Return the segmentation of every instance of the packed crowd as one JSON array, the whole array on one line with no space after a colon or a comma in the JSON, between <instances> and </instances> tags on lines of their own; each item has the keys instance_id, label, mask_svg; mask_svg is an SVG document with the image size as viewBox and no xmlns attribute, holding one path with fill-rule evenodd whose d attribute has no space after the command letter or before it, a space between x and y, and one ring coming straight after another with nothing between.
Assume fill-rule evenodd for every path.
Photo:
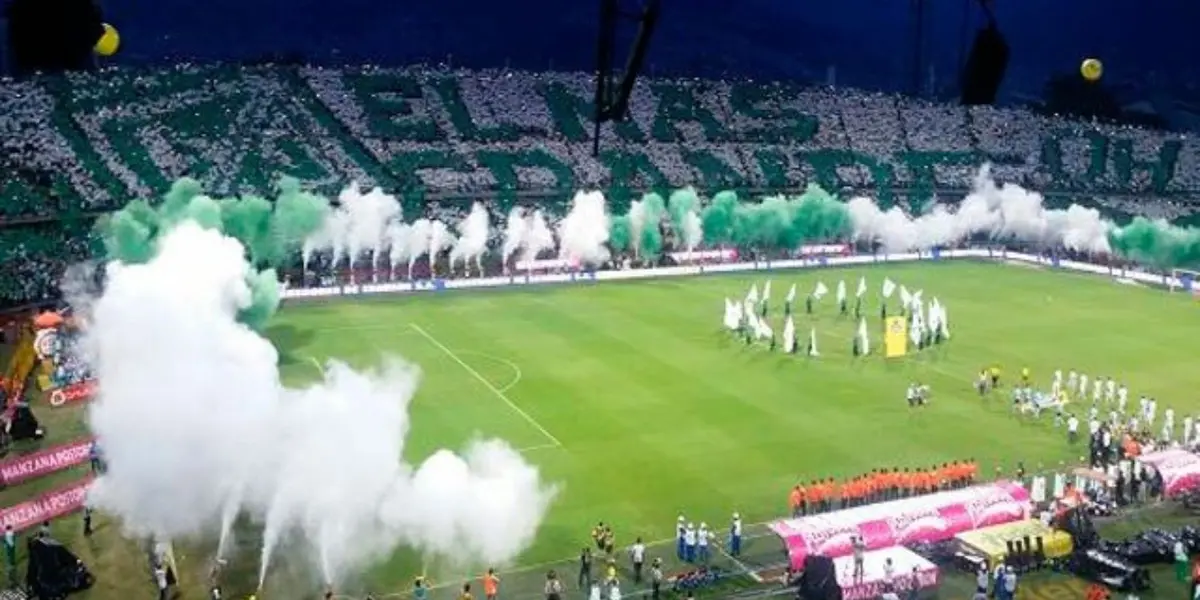
<instances>
[{"instance_id":1,"label":"packed crowd","mask_svg":"<svg viewBox=\"0 0 1200 600\"><path fill-rule=\"evenodd\" d=\"M50 376L52 386L56 388L69 385L90 379L92 378L91 368L83 357L81 336L76 330L68 328L59 328L54 336L53 342L50 346L48 358L53 365L53 370Z\"/></svg>"},{"instance_id":2,"label":"packed crowd","mask_svg":"<svg viewBox=\"0 0 1200 600\"><path fill-rule=\"evenodd\" d=\"M297 176L312 188L333 195L350 181L379 186L403 198L407 219L461 211L472 202L484 200L499 218L515 204L537 204L553 213L579 188L603 188L615 211L647 188L694 185L707 191L729 188L755 193L799 188L811 181L842 193L865 193L913 211L964 194L981 163L992 162L997 178L1045 191L1052 204L1080 203L1102 206L1119 218L1135 214L1190 220L1200 200L1200 142L1175 134L1052 119L1021 110L947 105L850 90L725 81L651 80L635 89L629 122L604 126L600 156L592 157L589 75L414 70L183 66L165 71L116 71L0 84L0 217L11 225L0 229L0 304L29 303L53 296L62 267L96 252L88 216L117 208L130 198L159 196L172 180L184 175L200 178L214 195L267 192L280 173ZM60 217L63 224L13 224Z\"/></svg>"}]
</instances>

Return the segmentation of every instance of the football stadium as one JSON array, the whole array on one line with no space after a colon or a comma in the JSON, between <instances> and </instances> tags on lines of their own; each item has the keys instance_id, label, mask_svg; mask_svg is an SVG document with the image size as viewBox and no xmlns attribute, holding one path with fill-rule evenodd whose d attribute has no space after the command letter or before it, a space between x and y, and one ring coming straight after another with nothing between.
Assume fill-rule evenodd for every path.
<instances>
[{"instance_id":1,"label":"football stadium","mask_svg":"<svg viewBox=\"0 0 1200 600\"><path fill-rule=\"evenodd\" d=\"M601 15L570 16L600 29L595 69L565 49L557 66L536 51L544 41L488 38L477 23L507 23L484 7L381 9L380 23L422 30L396 47L339 33L344 14L302 4L332 29L324 50L294 49L279 31L256 37L239 20L221 31L242 41L214 45L200 30L223 26L209 14L166 25L147 8L53 0L56 5L10 1L0 93L0 397L0 520L6 553L0 600L81 598L523 600L795 597L809 599L1196 597L1200 590L1200 371L1193 365L1200 348L1200 144L1179 114L1154 120L1094 108L1126 90L1082 44L1061 39L1075 109L1018 99L1041 72L1017 58L1008 81L991 63L1006 14L968 3L961 32L976 35L961 82L934 84L940 54L918 50L948 16L914 2L916 87L858 81L907 79L840 38L838 25L795 21L828 33L830 63L781 73L757 50L737 50L700 68L690 43L655 31L660 3L600 1ZM248 21L286 7L264 0L236 8ZM725 18L704 0L687 23ZM1136 83L1139 56L1112 61Z\"/></svg>"}]
</instances>

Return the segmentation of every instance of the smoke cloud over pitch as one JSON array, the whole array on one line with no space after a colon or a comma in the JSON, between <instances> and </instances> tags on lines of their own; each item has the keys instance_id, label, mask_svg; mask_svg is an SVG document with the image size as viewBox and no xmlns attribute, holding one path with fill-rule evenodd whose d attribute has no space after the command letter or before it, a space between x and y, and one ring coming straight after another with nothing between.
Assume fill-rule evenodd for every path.
<instances>
[{"instance_id":1,"label":"smoke cloud over pitch","mask_svg":"<svg viewBox=\"0 0 1200 600\"><path fill-rule=\"evenodd\" d=\"M499 440L475 442L461 456L444 449L416 467L400 460L409 427L408 406L420 381L417 367L390 356L377 369L363 373L332 361L318 384L290 389L280 383L277 352L269 341L236 319L253 300L244 246L219 232L185 221L158 239L157 255L139 264L109 263L107 285L93 303L87 342L101 388L90 410L90 424L105 450L110 469L95 484L89 502L118 517L129 532L169 539L225 534L222 516L232 508L265 524L264 573L275 545L284 535L302 538L326 582L334 582L405 545L458 562L504 565L531 542L556 491L511 448Z\"/></svg>"}]
</instances>

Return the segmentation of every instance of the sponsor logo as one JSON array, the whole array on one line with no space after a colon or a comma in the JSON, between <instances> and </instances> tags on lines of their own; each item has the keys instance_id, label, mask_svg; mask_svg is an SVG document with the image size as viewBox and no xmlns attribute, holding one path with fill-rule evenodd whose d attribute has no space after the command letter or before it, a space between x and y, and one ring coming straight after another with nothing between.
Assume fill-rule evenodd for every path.
<instances>
[{"instance_id":1,"label":"sponsor logo","mask_svg":"<svg viewBox=\"0 0 1200 600\"><path fill-rule=\"evenodd\" d=\"M833 255L846 253L848 250L848 246L843 244L819 244L815 245L804 245L800 247L800 254L805 255Z\"/></svg>"},{"instance_id":2,"label":"sponsor logo","mask_svg":"<svg viewBox=\"0 0 1200 600\"><path fill-rule=\"evenodd\" d=\"M40 329L35 335L33 347L36 353L40 359L44 360L53 356L55 347L57 344L57 339L58 333L56 329Z\"/></svg>"},{"instance_id":3,"label":"sponsor logo","mask_svg":"<svg viewBox=\"0 0 1200 600\"><path fill-rule=\"evenodd\" d=\"M70 513L80 509L86 500L87 492L92 480L89 478L61 489L49 492L31 500L0 510L0 526L12 526L15 531L27 529L38 524Z\"/></svg>"},{"instance_id":4,"label":"sponsor logo","mask_svg":"<svg viewBox=\"0 0 1200 600\"><path fill-rule=\"evenodd\" d=\"M811 553L829 555L847 551L851 546L853 538L859 534L859 528L857 524L851 523L843 519L833 519L822 517L809 517L810 521L803 524L800 528L802 537L806 541Z\"/></svg>"},{"instance_id":5,"label":"sponsor logo","mask_svg":"<svg viewBox=\"0 0 1200 600\"><path fill-rule=\"evenodd\" d=\"M967 511L971 518L975 528L996 524L1006 523L1023 515L1026 511L1021 504L1006 494L997 490L988 490L987 492L965 502Z\"/></svg>"},{"instance_id":6,"label":"sponsor logo","mask_svg":"<svg viewBox=\"0 0 1200 600\"><path fill-rule=\"evenodd\" d=\"M714 249L712 250L701 250L690 252L673 252L668 254L674 261L682 263L699 261L718 260L726 261L729 260L736 260L737 256L736 250L728 249Z\"/></svg>"},{"instance_id":7,"label":"sponsor logo","mask_svg":"<svg viewBox=\"0 0 1200 600\"><path fill-rule=\"evenodd\" d=\"M949 529L949 525L936 508L929 507L915 509L903 512L898 516L889 518L888 523L894 533L896 543L902 544L912 541L923 541L932 534L939 534ZM940 538L944 536L936 536Z\"/></svg>"},{"instance_id":8,"label":"sponsor logo","mask_svg":"<svg viewBox=\"0 0 1200 600\"><path fill-rule=\"evenodd\" d=\"M49 400L52 407L58 407L79 402L90 400L96 392L97 384L96 380L85 380L54 389L50 394Z\"/></svg>"},{"instance_id":9,"label":"sponsor logo","mask_svg":"<svg viewBox=\"0 0 1200 600\"><path fill-rule=\"evenodd\" d=\"M52 448L25 456L14 458L0 463L0 482L4 485L11 485L27 480L42 476L81 464L89 460L91 440L86 440Z\"/></svg>"}]
</instances>

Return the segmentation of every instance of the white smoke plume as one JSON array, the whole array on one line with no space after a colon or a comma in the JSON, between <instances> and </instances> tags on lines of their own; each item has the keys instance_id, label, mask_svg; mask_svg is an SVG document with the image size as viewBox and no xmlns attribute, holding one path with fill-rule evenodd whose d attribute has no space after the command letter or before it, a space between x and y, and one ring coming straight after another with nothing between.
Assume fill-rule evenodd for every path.
<instances>
[{"instance_id":1,"label":"white smoke plume","mask_svg":"<svg viewBox=\"0 0 1200 600\"><path fill-rule=\"evenodd\" d=\"M645 202L639 199L631 202L628 214L630 221L630 242L635 255L637 255L639 250L643 232L647 224L648 217Z\"/></svg>"},{"instance_id":2,"label":"white smoke plume","mask_svg":"<svg viewBox=\"0 0 1200 600\"><path fill-rule=\"evenodd\" d=\"M525 216L525 210L521 207L517 206L512 208L507 218L504 234L502 250L502 260L507 265L508 260L520 249L525 246L529 230L529 222Z\"/></svg>"},{"instance_id":3,"label":"white smoke plume","mask_svg":"<svg viewBox=\"0 0 1200 600\"><path fill-rule=\"evenodd\" d=\"M703 240L703 235L702 220L697 211L691 210L683 216L684 221L681 236L684 246L685 251L690 252L694 250L700 245Z\"/></svg>"},{"instance_id":4,"label":"white smoke plume","mask_svg":"<svg viewBox=\"0 0 1200 600\"><path fill-rule=\"evenodd\" d=\"M487 211L482 204L477 202L473 205L470 213L457 226L459 234L458 240L450 254L451 268L458 262L463 262L469 275L470 269L470 264L474 262L478 273L482 276L482 257L487 248L488 237L490 233L490 219Z\"/></svg>"},{"instance_id":5,"label":"white smoke plume","mask_svg":"<svg viewBox=\"0 0 1200 600\"><path fill-rule=\"evenodd\" d=\"M1042 195L1013 184L997 185L991 176L990 169L986 164L977 175L971 193L953 210L938 204L929 212L913 218L896 207L884 212L869 198L858 197L849 200L848 207L857 240L879 242L884 251L898 252L954 244L970 237L983 234L996 241L1016 240L1052 246L1062 246L1072 250L1108 253L1110 249L1107 236L1114 224L1101 217L1099 211L1072 204L1067 210L1046 209Z\"/></svg>"},{"instance_id":6,"label":"white smoke plume","mask_svg":"<svg viewBox=\"0 0 1200 600\"><path fill-rule=\"evenodd\" d=\"M92 489L89 502L119 518L127 532L164 539L221 535L222 517L239 512L265 524L264 574L275 542L284 534L302 539L326 583L335 583L405 544L460 562L501 565L513 559L532 539L555 493L514 450L499 441L474 442L462 456L443 450L415 468L399 459L410 427L406 409L419 382L417 368L391 357L375 372L356 372L341 363L329 363L322 382L297 390L282 386L277 368L279 356L269 341L234 320L238 311L250 303L245 252L237 241L186 222L162 238L158 256L144 265L108 264L108 281L94 305L86 342L99 380L99 395L90 407L90 425L104 448L109 468Z\"/></svg>"},{"instance_id":7,"label":"white smoke plume","mask_svg":"<svg viewBox=\"0 0 1200 600\"><path fill-rule=\"evenodd\" d=\"M535 261L541 253L555 248L555 240L544 213L540 210L536 210L527 219L526 235L522 249L522 261Z\"/></svg>"},{"instance_id":8,"label":"white smoke plume","mask_svg":"<svg viewBox=\"0 0 1200 600\"><path fill-rule=\"evenodd\" d=\"M388 246L386 232L389 226L401 219L401 207L397 198L377 187L363 194L355 182L343 190L338 197L338 207L329 214L323 227L305 241L303 250L306 265L314 250L331 250L333 254L333 263L338 266L344 258L348 266L352 267L368 253L372 253L375 266L381 264L383 252Z\"/></svg>"},{"instance_id":9,"label":"white smoke plume","mask_svg":"<svg viewBox=\"0 0 1200 600\"><path fill-rule=\"evenodd\" d=\"M446 224L440 221L432 221L430 224L429 241L429 263L431 276L436 272L436 263L438 258L442 252L453 247L457 240Z\"/></svg>"},{"instance_id":10,"label":"white smoke plume","mask_svg":"<svg viewBox=\"0 0 1200 600\"><path fill-rule=\"evenodd\" d=\"M422 218L412 223L409 229L407 239L408 244L407 248L408 262L408 278L412 279L412 271L413 267L418 260L429 252L431 245L431 236L433 228L432 222L428 219ZM432 268L432 257L430 263Z\"/></svg>"},{"instance_id":11,"label":"white smoke plume","mask_svg":"<svg viewBox=\"0 0 1200 600\"><path fill-rule=\"evenodd\" d=\"M396 270L399 266L407 263L410 251L409 246L409 239L411 231L411 226L402 222L397 221L390 224L386 230L385 234L389 251L388 258L392 275L396 275Z\"/></svg>"},{"instance_id":12,"label":"white smoke plume","mask_svg":"<svg viewBox=\"0 0 1200 600\"><path fill-rule=\"evenodd\" d=\"M569 212L559 225L559 258L574 260L585 265L597 266L609 260L610 254L607 245L610 235L611 219L606 206L606 200L600 191L580 192L575 195Z\"/></svg>"}]
</instances>

